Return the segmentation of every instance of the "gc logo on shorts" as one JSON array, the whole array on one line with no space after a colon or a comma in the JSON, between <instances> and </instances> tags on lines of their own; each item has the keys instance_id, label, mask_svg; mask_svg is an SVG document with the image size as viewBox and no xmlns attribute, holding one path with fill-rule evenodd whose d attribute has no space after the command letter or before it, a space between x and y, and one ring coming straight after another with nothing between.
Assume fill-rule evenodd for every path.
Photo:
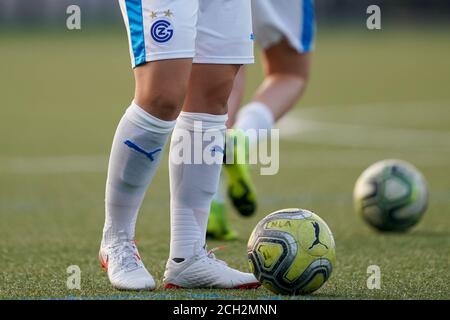
<instances>
[{"instance_id":1,"label":"gc logo on shorts","mask_svg":"<svg viewBox=\"0 0 450 320\"><path fill-rule=\"evenodd\" d=\"M153 39L154 40L159 43L164 43L168 41L173 37L174 31L169 21L162 19L161 19L154 22L151 27L151 35Z\"/></svg>"}]
</instances>

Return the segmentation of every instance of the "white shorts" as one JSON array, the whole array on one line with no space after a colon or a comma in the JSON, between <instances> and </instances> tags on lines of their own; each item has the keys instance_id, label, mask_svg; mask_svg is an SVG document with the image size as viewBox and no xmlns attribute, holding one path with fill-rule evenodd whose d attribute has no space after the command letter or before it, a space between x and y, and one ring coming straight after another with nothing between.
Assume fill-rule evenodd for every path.
<instances>
[{"instance_id":1,"label":"white shorts","mask_svg":"<svg viewBox=\"0 0 450 320\"><path fill-rule=\"evenodd\" d=\"M287 38L291 46L299 52L304 53L312 51L314 46L315 30L315 21L314 0L252 0L253 27L256 41L264 49L280 42L283 38Z\"/></svg>"},{"instance_id":2,"label":"white shorts","mask_svg":"<svg viewBox=\"0 0 450 320\"><path fill-rule=\"evenodd\" d=\"M121 9L128 34L131 58L133 67L152 61L185 58L193 58L194 63L229 64L248 64L253 63L253 41L251 11L251 0L119 0Z\"/></svg>"}]
</instances>

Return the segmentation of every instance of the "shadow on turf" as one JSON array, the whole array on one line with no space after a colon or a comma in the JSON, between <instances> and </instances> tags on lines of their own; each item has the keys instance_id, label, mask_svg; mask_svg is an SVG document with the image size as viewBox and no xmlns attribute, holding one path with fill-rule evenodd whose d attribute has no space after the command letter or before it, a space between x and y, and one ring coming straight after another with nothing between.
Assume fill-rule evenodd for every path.
<instances>
[{"instance_id":1,"label":"shadow on turf","mask_svg":"<svg viewBox=\"0 0 450 320\"><path fill-rule=\"evenodd\" d=\"M325 295L315 294L317 295L295 296L284 296L280 295L266 296L261 296L253 298L249 297L241 297L230 295L217 294L211 293L212 294L198 293L175 294L169 293L161 293L157 294L128 294L123 295L119 294L96 296L69 296L58 298L53 297L33 298L23 298L19 300L256 300L254 301L263 300L271 301L278 300L326 300L345 299L344 297L332 294Z\"/></svg>"},{"instance_id":2,"label":"shadow on turf","mask_svg":"<svg viewBox=\"0 0 450 320\"><path fill-rule=\"evenodd\" d=\"M421 230L417 230L419 231L414 231L406 234L416 237L431 238L449 238L450 236L449 232L441 231Z\"/></svg>"}]
</instances>

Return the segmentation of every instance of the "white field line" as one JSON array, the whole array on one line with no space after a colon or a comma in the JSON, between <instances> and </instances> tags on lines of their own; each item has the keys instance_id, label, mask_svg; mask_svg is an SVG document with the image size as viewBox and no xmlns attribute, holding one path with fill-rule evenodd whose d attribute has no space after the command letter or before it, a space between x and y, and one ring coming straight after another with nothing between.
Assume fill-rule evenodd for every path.
<instances>
[{"instance_id":1,"label":"white field line","mask_svg":"<svg viewBox=\"0 0 450 320\"><path fill-rule=\"evenodd\" d=\"M354 150L343 149L332 152L311 152L297 160L284 162L284 166L317 168L336 167L355 167L370 164L379 153L367 152L367 149L409 152L415 153L415 164L426 166L450 166L450 158L445 154L450 152L450 132L427 130L394 128L325 122L303 119L301 112L290 114L281 120L278 125L282 139L301 143L365 148L365 152ZM23 156L11 157L0 157L0 174L48 174L105 172L107 168L108 155L64 155L58 156L27 157ZM450 102L414 102L409 105L440 106L444 103ZM382 103L371 105L362 105L359 107L375 107L392 105L393 103ZM314 116L320 118L320 112L326 112L326 108L314 108Z\"/></svg>"},{"instance_id":2,"label":"white field line","mask_svg":"<svg viewBox=\"0 0 450 320\"><path fill-rule=\"evenodd\" d=\"M400 158L396 155L389 153L385 155L378 153L366 154L362 154L357 151L346 150L342 151L340 150L326 153L322 152L321 153L308 151L308 156L290 157L285 157L282 153L280 156L280 172L286 169L298 169L303 168L312 170L315 169L344 169L365 168L374 163L381 160L391 158ZM411 161L415 165L420 168L429 167L434 168L438 167L443 168L450 168L450 162L447 157L442 156L436 157L437 156L407 158L401 157L402 159Z\"/></svg>"},{"instance_id":3,"label":"white field line","mask_svg":"<svg viewBox=\"0 0 450 320\"><path fill-rule=\"evenodd\" d=\"M282 139L307 143L368 148L376 148L423 151L428 150L450 152L450 132L423 130L393 128L324 122L295 118L291 116L283 119L279 122L280 134Z\"/></svg>"},{"instance_id":4,"label":"white field line","mask_svg":"<svg viewBox=\"0 0 450 320\"><path fill-rule=\"evenodd\" d=\"M67 155L62 156L30 157L0 157L0 174L8 173L19 174L47 174L51 173L55 174L62 173L104 172L107 168L108 158L106 155Z\"/></svg>"},{"instance_id":5,"label":"white field line","mask_svg":"<svg viewBox=\"0 0 450 320\"><path fill-rule=\"evenodd\" d=\"M308 119L302 115L307 114L313 115L316 118L320 119L320 115L327 112L326 108L321 107L288 114L288 115L277 124L280 129L280 135L282 139L311 144L315 144L382 149L394 149L402 151L417 151L450 152L450 132L425 129L412 129L385 127L370 125L347 124ZM417 102L409 104L420 106L426 105L432 113L432 106L450 105L450 102ZM378 108L388 106L393 104L384 103L386 104L364 105L358 106L358 108Z\"/></svg>"},{"instance_id":6,"label":"white field line","mask_svg":"<svg viewBox=\"0 0 450 320\"><path fill-rule=\"evenodd\" d=\"M366 109L376 110L380 109L394 106L395 107L406 107L410 110L415 108L424 109L424 108L428 109L432 108L436 109L440 108L444 109L448 109L450 104L450 100L424 100L420 101L414 100L416 101L403 101L381 102L373 102L348 105L343 104L341 105L330 106L320 105L308 108L309 109L302 109L302 112L310 111L315 112L315 111L324 112L328 112L330 107L337 107L347 109L359 109L357 110Z\"/></svg>"},{"instance_id":7,"label":"white field line","mask_svg":"<svg viewBox=\"0 0 450 320\"><path fill-rule=\"evenodd\" d=\"M7 174L66 174L89 173L104 173L107 169L108 156L94 155L74 155L70 156L34 157L6 157L0 158L0 175ZM323 169L330 168L346 168L365 167L378 160L381 160L379 153L371 153L359 152L356 150L344 150L330 152L316 151L308 151L308 154L294 159L290 158L286 158L281 154L281 164L283 169L294 168ZM429 156L414 158L414 164L420 167L450 167L450 161L446 156Z\"/></svg>"}]
</instances>

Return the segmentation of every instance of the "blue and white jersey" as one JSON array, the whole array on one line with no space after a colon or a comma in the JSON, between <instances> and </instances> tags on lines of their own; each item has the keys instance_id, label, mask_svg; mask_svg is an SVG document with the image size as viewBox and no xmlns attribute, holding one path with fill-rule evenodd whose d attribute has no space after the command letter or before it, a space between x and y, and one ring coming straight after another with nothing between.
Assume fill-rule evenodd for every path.
<instances>
[{"instance_id":1,"label":"blue and white jersey","mask_svg":"<svg viewBox=\"0 0 450 320\"><path fill-rule=\"evenodd\" d=\"M314 48L315 30L315 17L314 0L252 0L253 27L256 40L263 49L267 48L277 43L284 37L288 40L291 46L301 53L311 52Z\"/></svg>"}]
</instances>

